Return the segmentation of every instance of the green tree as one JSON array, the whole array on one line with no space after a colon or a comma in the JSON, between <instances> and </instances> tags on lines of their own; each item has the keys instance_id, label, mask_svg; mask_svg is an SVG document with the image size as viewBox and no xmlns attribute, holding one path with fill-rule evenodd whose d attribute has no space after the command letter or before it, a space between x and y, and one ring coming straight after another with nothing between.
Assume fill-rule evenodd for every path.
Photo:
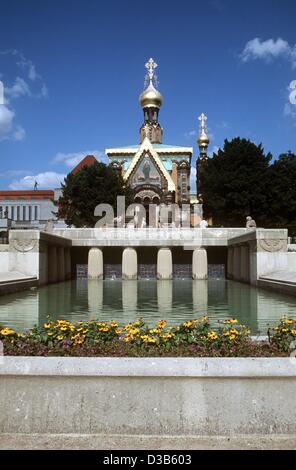
<instances>
[{"instance_id":1,"label":"green tree","mask_svg":"<svg viewBox=\"0 0 296 470\"><path fill-rule=\"evenodd\" d=\"M95 162L94 164L84 167L75 174L71 173L66 177L62 186L62 196L59 200L59 207L58 216L65 219L66 225L73 225L77 227L94 227L95 223L97 222L98 218L94 216L94 210L97 205L102 203L109 204L116 210L116 200L117 196L122 195L126 197L126 205L130 204L132 200L132 193L129 187L126 187L122 176L119 172L100 162Z\"/></svg>"},{"instance_id":2,"label":"green tree","mask_svg":"<svg viewBox=\"0 0 296 470\"><path fill-rule=\"evenodd\" d=\"M296 155L289 151L286 153L280 155L278 159L273 162L269 169L269 184L270 188L269 193L269 208L268 212L270 225L277 227L288 227L292 229L293 234L296 233Z\"/></svg>"},{"instance_id":3,"label":"green tree","mask_svg":"<svg viewBox=\"0 0 296 470\"><path fill-rule=\"evenodd\" d=\"M202 194L203 198L203 207L205 216L212 216L215 225L232 226L244 226L246 216L251 215L259 225L265 225L269 219L267 215L269 198L268 189L268 173L269 163L272 157L271 153L265 154L262 145L257 145L248 140L237 137L230 141L225 140L223 149L221 149L199 167L199 174L198 179L199 183L198 192Z\"/></svg>"}]
</instances>

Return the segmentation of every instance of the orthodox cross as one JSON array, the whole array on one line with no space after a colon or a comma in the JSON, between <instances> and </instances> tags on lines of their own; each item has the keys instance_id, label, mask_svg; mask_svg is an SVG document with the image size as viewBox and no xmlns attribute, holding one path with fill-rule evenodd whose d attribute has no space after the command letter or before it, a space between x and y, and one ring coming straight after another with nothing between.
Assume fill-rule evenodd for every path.
<instances>
[{"instance_id":1,"label":"orthodox cross","mask_svg":"<svg viewBox=\"0 0 296 470\"><path fill-rule=\"evenodd\" d=\"M205 133L206 131L206 122L207 118L205 114L203 112L198 118L198 119L200 122L200 127L201 133Z\"/></svg>"},{"instance_id":2,"label":"orthodox cross","mask_svg":"<svg viewBox=\"0 0 296 470\"><path fill-rule=\"evenodd\" d=\"M146 69L147 68L150 81L152 81L152 80L154 76L154 71L158 65L151 57L148 62L145 65Z\"/></svg>"}]
</instances>

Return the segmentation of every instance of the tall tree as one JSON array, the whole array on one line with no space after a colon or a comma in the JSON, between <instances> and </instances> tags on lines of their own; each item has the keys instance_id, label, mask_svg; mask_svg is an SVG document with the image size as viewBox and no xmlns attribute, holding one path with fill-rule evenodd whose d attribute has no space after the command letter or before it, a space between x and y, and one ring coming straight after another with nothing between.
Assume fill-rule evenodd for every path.
<instances>
[{"instance_id":1,"label":"tall tree","mask_svg":"<svg viewBox=\"0 0 296 470\"><path fill-rule=\"evenodd\" d=\"M296 155L289 151L288 152L280 155L278 159L273 162L269 169L269 207L268 211L270 226L279 227L287 227L291 228L294 235L296 234Z\"/></svg>"},{"instance_id":2,"label":"tall tree","mask_svg":"<svg viewBox=\"0 0 296 470\"><path fill-rule=\"evenodd\" d=\"M126 187L122 176L119 172L100 162L94 162L94 164L84 167L75 174L71 173L66 177L62 186L62 196L59 200L59 207L58 216L65 219L66 225L73 225L77 227L93 227L98 219L94 215L94 210L96 206L103 203L111 205L115 210L117 196L121 195L125 196L127 205L131 203L132 197L132 193L129 187Z\"/></svg>"},{"instance_id":3,"label":"tall tree","mask_svg":"<svg viewBox=\"0 0 296 470\"><path fill-rule=\"evenodd\" d=\"M202 193L204 204L204 212L206 216L213 216L214 224L226 226L241 226L245 224L245 219L248 214L254 217L259 225L265 225L267 221L268 197L268 177L267 172L272 155L270 153L265 154L262 145L257 145L249 140L237 137L230 141L225 140L223 149L221 149L210 158L202 164L202 168L199 179L200 185L197 192Z\"/></svg>"}]
</instances>

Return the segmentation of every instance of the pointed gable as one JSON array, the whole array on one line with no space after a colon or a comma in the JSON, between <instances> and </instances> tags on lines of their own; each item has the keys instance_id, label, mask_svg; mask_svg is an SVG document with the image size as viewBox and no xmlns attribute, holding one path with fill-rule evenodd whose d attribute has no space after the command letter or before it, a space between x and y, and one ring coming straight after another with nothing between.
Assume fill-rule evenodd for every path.
<instances>
[{"instance_id":1,"label":"pointed gable","mask_svg":"<svg viewBox=\"0 0 296 470\"><path fill-rule=\"evenodd\" d=\"M124 179L128 181L129 180L135 178L144 178L143 184L147 178L151 184L158 186L157 182L161 180L161 176L163 176L167 183L169 191L175 191L175 185L169 173L164 166L156 151L153 147L149 139L146 137L134 157L128 169L124 175ZM138 171L140 167L141 171L141 176ZM138 182L141 184L141 181Z\"/></svg>"}]
</instances>

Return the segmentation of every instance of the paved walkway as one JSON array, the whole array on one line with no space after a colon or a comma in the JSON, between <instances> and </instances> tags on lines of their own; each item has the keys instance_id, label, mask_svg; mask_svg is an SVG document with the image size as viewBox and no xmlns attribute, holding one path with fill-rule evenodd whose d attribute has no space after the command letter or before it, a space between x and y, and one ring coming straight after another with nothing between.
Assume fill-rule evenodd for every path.
<instances>
[{"instance_id":1,"label":"paved walkway","mask_svg":"<svg viewBox=\"0 0 296 470\"><path fill-rule=\"evenodd\" d=\"M137 450L149 450L153 449L162 450L217 450L232 449L262 450L269 449L280 450L284 449L291 450L296 450L296 435L267 435L235 436L231 437L219 436L151 436L137 435L133 436L129 435L80 435L58 434L47 435L25 434L0 434L0 450L11 450L30 449L35 450L39 449L70 450Z\"/></svg>"}]
</instances>

